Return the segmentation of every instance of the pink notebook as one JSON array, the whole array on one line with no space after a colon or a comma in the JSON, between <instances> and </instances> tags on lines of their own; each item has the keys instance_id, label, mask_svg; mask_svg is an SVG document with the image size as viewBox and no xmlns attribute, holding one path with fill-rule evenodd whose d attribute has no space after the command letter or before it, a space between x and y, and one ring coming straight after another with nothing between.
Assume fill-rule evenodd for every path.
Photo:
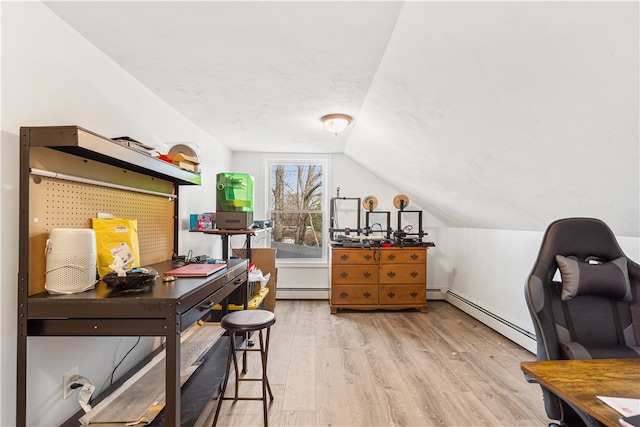
<instances>
[{"instance_id":1,"label":"pink notebook","mask_svg":"<svg viewBox=\"0 0 640 427\"><path fill-rule=\"evenodd\" d=\"M173 269L165 272L164 275L179 277L205 277L210 275L226 267L226 264L199 264L196 263L192 264L188 264L184 266Z\"/></svg>"}]
</instances>

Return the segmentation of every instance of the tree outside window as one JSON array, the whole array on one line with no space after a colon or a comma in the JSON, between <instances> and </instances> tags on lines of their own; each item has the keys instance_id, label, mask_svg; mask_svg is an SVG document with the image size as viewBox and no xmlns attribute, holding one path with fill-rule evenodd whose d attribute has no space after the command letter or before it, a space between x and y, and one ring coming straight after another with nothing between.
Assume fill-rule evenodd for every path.
<instances>
[{"instance_id":1,"label":"tree outside window","mask_svg":"<svg viewBox=\"0 0 640 427\"><path fill-rule=\"evenodd\" d=\"M302 259L324 259L324 231L323 223L325 216L323 199L324 195L324 165L320 163L274 162L269 164L270 176L270 188L269 213L273 223L272 246L277 248L277 258Z\"/></svg>"}]
</instances>

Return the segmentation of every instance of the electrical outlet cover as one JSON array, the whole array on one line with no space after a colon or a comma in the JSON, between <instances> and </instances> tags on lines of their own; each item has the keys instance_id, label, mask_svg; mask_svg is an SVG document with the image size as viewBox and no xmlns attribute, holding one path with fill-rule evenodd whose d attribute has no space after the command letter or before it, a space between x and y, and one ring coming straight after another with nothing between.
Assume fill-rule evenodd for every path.
<instances>
[{"instance_id":1,"label":"electrical outlet cover","mask_svg":"<svg viewBox=\"0 0 640 427\"><path fill-rule=\"evenodd\" d=\"M71 389L71 385L74 381L71 380L71 376L78 375L78 367L75 367L63 375L63 399L67 399L68 396L75 391L77 391L77 389Z\"/></svg>"}]
</instances>

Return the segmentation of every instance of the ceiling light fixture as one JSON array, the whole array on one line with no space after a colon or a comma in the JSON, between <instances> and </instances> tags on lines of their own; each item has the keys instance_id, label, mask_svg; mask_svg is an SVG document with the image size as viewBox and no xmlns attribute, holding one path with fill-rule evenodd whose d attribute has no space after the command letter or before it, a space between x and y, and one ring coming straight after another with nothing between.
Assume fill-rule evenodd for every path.
<instances>
[{"instance_id":1,"label":"ceiling light fixture","mask_svg":"<svg viewBox=\"0 0 640 427\"><path fill-rule=\"evenodd\" d=\"M330 114L322 117L321 119L325 127L328 131L337 135L348 127L352 120L351 116L344 114Z\"/></svg>"}]
</instances>

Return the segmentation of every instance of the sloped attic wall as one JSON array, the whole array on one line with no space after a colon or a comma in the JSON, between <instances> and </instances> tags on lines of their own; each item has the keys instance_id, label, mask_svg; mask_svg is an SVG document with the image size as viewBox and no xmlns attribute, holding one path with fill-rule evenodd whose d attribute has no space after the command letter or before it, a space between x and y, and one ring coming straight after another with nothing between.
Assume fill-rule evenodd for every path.
<instances>
[{"instance_id":1,"label":"sloped attic wall","mask_svg":"<svg viewBox=\"0 0 640 427\"><path fill-rule=\"evenodd\" d=\"M621 236L640 236L640 215L638 71L638 2L406 2L403 7L384 56L347 142L345 153L367 168L376 167L375 171L451 227L542 231L555 218L574 216L591 216L603 219Z\"/></svg>"}]
</instances>

